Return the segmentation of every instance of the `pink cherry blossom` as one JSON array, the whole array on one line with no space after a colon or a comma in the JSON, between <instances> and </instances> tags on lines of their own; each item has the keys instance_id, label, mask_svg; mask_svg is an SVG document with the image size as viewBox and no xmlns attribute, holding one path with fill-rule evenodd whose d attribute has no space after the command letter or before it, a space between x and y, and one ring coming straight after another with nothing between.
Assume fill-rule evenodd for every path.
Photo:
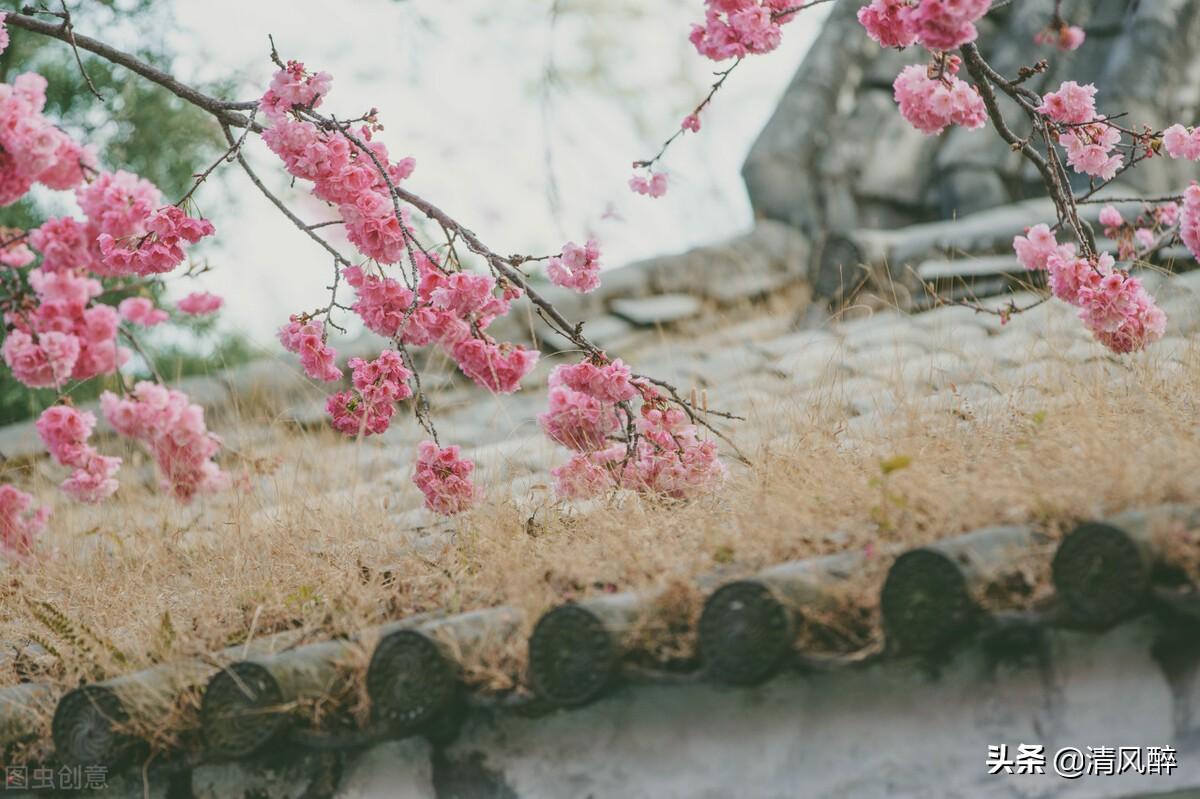
<instances>
[{"instance_id":1,"label":"pink cherry blossom","mask_svg":"<svg viewBox=\"0 0 1200 799\"><path fill-rule=\"evenodd\" d=\"M5 22L7 12L0 12L0 53L3 53L8 47L10 40L8 31Z\"/></svg>"},{"instance_id":2,"label":"pink cherry blossom","mask_svg":"<svg viewBox=\"0 0 1200 799\"><path fill-rule=\"evenodd\" d=\"M1111 205L1106 205L1101 210L1099 216L1099 221L1106 229L1106 235L1108 235L1107 230L1110 229L1121 228L1124 224L1124 220L1118 209Z\"/></svg>"},{"instance_id":3,"label":"pink cherry blossom","mask_svg":"<svg viewBox=\"0 0 1200 799\"><path fill-rule=\"evenodd\" d=\"M1079 124L1091 122L1096 118L1095 97L1098 88L1092 84L1081 85L1073 81L1064 81L1056 91L1044 95L1043 103L1037 110L1056 122L1067 124Z\"/></svg>"},{"instance_id":4,"label":"pink cherry blossom","mask_svg":"<svg viewBox=\"0 0 1200 799\"><path fill-rule=\"evenodd\" d=\"M476 338L468 338L452 346L451 354L461 370L477 384L493 393L506 394L518 390L521 379L535 366L540 354L539 350L530 350L518 345L504 343L500 344Z\"/></svg>"},{"instance_id":5,"label":"pink cherry blossom","mask_svg":"<svg viewBox=\"0 0 1200 799\"><path fill-rule=\"evenodd\" d=\"M572 289L580 293L588 293L599 287L600 281L599 247L595 240L589 239L584 246L569 242L564 245L561 255L550 260L547 266L547 275L551 282L559 286Z\"/></svg>"},{"instance_id":6,"label":"pink cherry blossom","mask_svg":"<svg viewBox=\"0 0 1200 799\"><path fill-rule=\"evenodd\" d=\"M107 233L101 233L97 240L101 254L102 273L111 276L134 275L143 276L170 272L185 259L184 243L193 244L216 231L209 220L192 218L175 205L155 210L144 219L145 234L118 239Z\"/></svg>"},{"instance_id":7,"label":"pink cherry blossom","mask_svg":"<svg viewBox=\"0 0 1200 799\"><path fill-rule=\"evenodd\" d=\"M629 187L636 193L656 198L663 196L667 192L668 177L666 173L650 173L649 177L635 175L629 179Z\"/></svg>"},{"instance_id":8,"label":"pink cherry blossom","mask_svg":"<svg viewBox=\"0 0 1200 799\"><path fill-rule=\"evenodd\" d=\"M909 7L907 0L874 0L858 10L857 19L865 28L869 37L883 47L894 48L903 48L911 45L917 41L917 32L900 13Z\"/></svg>"},{"instance_id":9,"label":"pink cherry blossom","mask_svg":"<svg viewBox=\"0 0 1200 799\"><path fill-rule=\"evenodd\" d=\"M431 441L423 441L418 446L413 482L424 494L426 507L442 515L452 515L469 509L478 500L478 493L470 479L474 466L473 462L460 457L459 447L454 445L443 448Z\"/></svg>"},{"instance_id":10,"label":"pink cherry blossom","mask_svg":"<svg viewBox=\"0 0 1200 799\"><path fill-rule=\"evenodd\" d=\"M1035 43L1039 45L1051 45L1063 52L1071 52L1081 47L1087 37L1084 30L1078 26L1061 24L1057 26L1051 26L1039 32L1034 38Z\"/></svg>"},{"instance_id":11,"label":"pink cherry blossom","mask_svg":"<svg viewBox=\"0 0 1200 799\"><path fill-rule=\"evenodd\" d=\"M1136 351L1162 338L1165 331L1166 316L1137 279L1118 271L1110 271L1102 276L1093 272L1088 274L1080 287L1077 297L1080 318L1091 331L1097 340L1118 354Z\"/></svg>"},{"instance_id":12,"label":"pink cherry blossom","mask_svg":"<svg viewBox=\"0 0 1200 799\"><path fill-rule=\"evenodd\" d=\"M389 338L395 336L400 330L406 314L413 302L414 293L395 279L368 274L359 265L343 268L343 275L356 292L357 300L350 308L361 318L368 329L377 334Z\"/></svg>"},{"instance_id":13,"label":"pink cherry blossom","mask_svg":"<svg viewBox=\"0 0 1200 799\"><path fill-rule=\"evenodd\" d=\"M207 292L192 292L178 301L176 306L179 311L187 314L200 316L214 313L222 307L224 302L223 297Z\"/></svg>"},{"instance_id":14,"label":"pink cherry blossom","mask_svg":"<svg viewBox=\"0 0 1200 799\"><path fill-rule=\"evenodd\" d=\"M0 248L0 266L15 268L21 268L27 266L35 260L35 254L24 241L17 240L20 236L20 231L0 227L0 242L5 241L12 242Z\"/></svg>"},{"instance_id":15,"label":"pink cherry blossom","mask_svg":"<svg viewBox=\"0 0 1200 799\"><path fill-rule=\"evenodd\" d=\"M341 379L342 373L335 363L336 351L325 343L323 330L316 322L303 320L297 316L292 316L289 322L278 330L278 337L285 349L298 355L303 369L310 378L327 382Z\"/></svg>"},{"instance_id":16,"label":"pink cherry blossom","mask_svg":"<svg viewBox=\"0 0 1200 799\"><path fill-rule=\"evenodd\" d=\"M975 40L978 34L974 23L986 14L991 4L991 0L922 0L916 5L906 5L898 9L898 14L903 23L923 46L931 50L952 50Z\"/></svg>"},{"instance_id":17,"label":"pink cherry blossom","mask_svg":"<svg viewBox=\"0 0 1200 799\"><path fill-rule=\"evenodd\" d=\"M9 557L20 560L31 554L36 536L43 530L50 515L50 509L44 506L31 511L34 500L33 496L8 484L2 484L0 488L0 552Z\"/></svg>"},{"instance_id":18,"label":"pink cherry blossom","mask_svg":"<svg viewBox=\"0 0 1200 799\"><path fill-rule=\"evenodd\" d=\"M938 135L953 123L972 130L983 127L987 119L986 109L978 92L975 88L957 78L953 73L958 67L952 65L947 67L946 73L941 80L930 79L925 65L910 65L903 70L893 84L894 96L903 117L916 128L927 135Z\"/></svg>"},{"instance_id":19,"label":"pink cherry blossom","mask_svg":"<svg viewBox=\"0 0 1200 799\"><path fill-rule=\"evenodd\" d=\"M184 393L147 381L136 383L132 393L124 398L105 391L100 398L103 416L118 433L142 441L150 450L160 470L162 488L172 492L180 502L190 502L198 493L212 493L227 487L229 478L212 459L220 449L220 441L206 430L203 408L190 402ZM102 469L93 469L94 474L101 474Z\"/></svg>"},{"instance_id":20,"label":"pink cherry blossom","mask_svg":"<svg viewBox=\"0 0 1200 799\"><path fill-rule=\"evenodd\" d=\"M396 407L396 403L413 396L408 381L412 376L398 351L386 350L371 362L356 357L349 361L354 389L333 394L329 397L326 407L332 419L332 425L337 430L351 436L379 434L387 430Z\"/></svg>"},{"instance_id":21,"label":"pink cherry blossom","mask_svg":"<svg viewBox=\"0 0 1200 799\"><path fill-rule=\"evenodd\" d=\"M75 501L87 503L98 503L115 493L119 487L119 482L115 477L122 463L122 458L101 455L88 447L88 451L66 480L60 484L60 489Z\"/></svg>"},{"instance_id":22,"label":"pink cherry blossom","mask_svg":"<svg viewBox=\"0 0 1200 799\"><path fill-rule=\"evenodd\" d=\"M60 387L70 378L80 355L80 342L76 336L56 331L51 331L38 335L36 340L24 330L16 329L8 333L3 343L2 352L5 361L18 381L32 388Z\"/></svg>"},{"instance_id":23,"label":"pink cherry blossom","mask_svg":"<svg viewBox=\"0 0 1200 799\"><path fill-rule=\"evenodd\" d=\"M1134 239L1138 245L1142 248L1143 252L1148 251L1153 249L1157 243L1157 237L1151 229L1142 227L1134 230Z\"/></svg>"},{"instance_id":24,"label":"pink cherry blossom","mask_svg":"<svg viewBox=\"0 0 1200 799\"><path fill-rule=\"evenodd\" d=\"M20 199L36 181L58 190L73 188L83 179L83 167L95 165L94 149L80 146L42 114L45 103L46 79L32 72L15 76L11 84L0 84L0 205L8 205Z\"/></svg>"},{"instance_id":25,"label":"pink cherry blossom","mask_svg":"<svg viewBox=\"0 0 1200 799\"><path fill-rule=\"evenodd\" d=\"M1093 124L1074 127L1067 132L1059 136L1059 142L1066 148L1069 165L1078 172L1106 180L1111 180L1123 164L1123 156L1111 152L1120 141L1122 135L1118 129L1102 124Z\"/></svg>"},{"instance_id":26,"label":"pink cherry blossom","mask_svg":"<svg viewBox=\"0 0 1200 799\"><path fill-rule=\"evenodd\" d=\"M104 172L89 183L76 189L76 200L87 217L89 226L96 232L92 235L106 234L114 240L142 236L147 232L145 224L150 215L163 204L162 195L152 183L124 170L113 173Z\"/></svg>"},{"instance_id":27,"label":"pink cherry blossom","mask_svg":"<svg viewBox=\"0 0 1200 799\"><path fill-rule=\"evenodd\" d=\"M1163 141L1164 149L1171 158L1192 160L1193 161L1200 160L1200 129L1187 128L1179 124L1174 124L1163 131Z\"/></svg>"},{"instance_id":28,"label":"pink cherry blossom","mask_svg":"<svg viewBox=\"0 0 1200 799\"><path fill-rule=\"evenodd\" d=\"M51 456L62 465L71 466L80 465L92 448L87 444L96 423L95 415L87 411L82 411L68 405L56 405L48 408L42 412L34 426Z\"/></svg>"},{"instance_id":29,"label":"pink cherry blossom","mask_svg":"<svg viewBox=\"0 0 1200 799\"><path fill-rule=\"evenodd\" d=\"M1155 218L1158 224L1164 227L1172 227L1179 221L1180 209L1180 204L1173 202L1168 202L1156 207L1153 212Z\"/></svg>"},{"instance_id":30,"label":"pink cherry blossom","mask_svg":"<svg viewBox=\"0 0 1200 799\"><path fill-rule=\"evenodd\" d=\"M269 88L262 98L258 108L272 121L278 121L295 106L312 110L320 105L322 97L330 91L332 79L326 71L309 74L302 63L293 60L288 62L285 67L274 74Z\"/></svg>"},{"instance_id":31,"label":"pink cherry blossom","mask_svg":"<svg viewBox=\"0 0 1200 799\"><path fill-rule=\"evenodd\" d=\"M586 394L575 391L565 386L552 384L548 397L548 410L538 416L539 423L548 437L565 447L582 452L596 451L606 445L608 436L619 429L620 421L613 406Z\"/></svg>"},{"instance_id":32,"label":"pink cherry blossom","mask_svg":"<svg viewBox=\"0 0 1200 799\"><path fill-rule=\"evenodd\" d=\"M780 0L768 0L764 4L754 0L706 0L705 25L693 25L689 39L701 55L716 61L769 52L778 47L781 39L781 25L791 21L793 14L776 17L777 13L800 3L786 4Z\"/></svg>"},{"instance_id":33,"label":"pink cherry blossom","mask_svg":"<svg viewBox=\"0 0 1200 799\"><path fill-rule=\"evenodd\" d=\"M701 122L699 116L694 113L686 116L681 123L681 129L684 130L698 133L701 128Z\"/></svg>"},{"instance_id":34,"label":"pink cherry blossom","mask_svg":"<svg viewBox=\"0 0 1200 799\"><path fill-rule=\"evenodd\" d=\"M637 459L625 476L625 482L638 490L675 498L683 498L710 489L724 481L727 475L726 468L719 458L716 442L698 439L696 426L691 424L685 412L677 407L663 408L644 405L636 426L642 437L637 448Z\"/></svg>"},{"instance_id":35,"label":"pink cherry blossom","mask_svg":"<svg viewBox=\"0 0 1200 799\"><path fill-rule=\"evenodd\" d=\"M1061 255L1056 253L1047 258L1047 268L1049 272L1049 283L1054 295L1069 304L1078 305L1080 289L1091 281L1100 279L1114 272L1115 262L1110 254L1102 253L1093 261L1080 256L1070 255Z\"/></svg>"},{"instance_id":36,"label":"pink cherry blossom","mask_svg":"<svg viewBox=\"0 0 1200 799\"><path fill-rule=\"evenodd\" d=\"M1071 244L1060 245L1048 225L1043 223L1027 229L1024 236L1017 236L1013 240L1013 249L1016 253L1016 257L1025 269L1036 271L1046 269L1046 260L1055 254L1067 259L1075 253L1075 245Z\"/></svg>"},{"instance_id":37,"label":"pink cherry blossom","mask_svg":"<svg viewBox=\"0 0 1200 799\"><path fill-rule=\"evenodd\" d=\"M551 470L551 474L555 481L555 492L564 499L589 499L620 486L626 449L625 444L615 444L602 450L575 454L563 465Z\"/></svg>"},{"instance_id":38,"label":"pink cherry blossom","mask_svg":"<svg viewBox=\"0 0 1200 799\"><path fill-rule=\"evenodd\" d=\"M87 444L96 423L96 416L88 411L82 411L67 405L56 405L48 408L42 412L34 426L51 456L62 465L71 466L80 465L92 448Z\"/></svg>"},{"instance_id":39,"label":"pink cherry blossom","mask_svg":"<svg viewBox=\"0 0 1200 799\"><path fill-rule=\"evenodd\" d=\"M1193 181L1185 191L1180 223L1180 237L1194 257L1200 260L1200 187Z\"/></svg>"},{"instance_id":40,"label":"pink cherry blossom","mask_svg":"<svg viewBox=\"0 0 1200 799\"><path fill-rule=\"evenodd\" d=\"M550 377L550 386L561 385L604 402L614 403L633 399L637 394L637 389L631 380L631 372L628 366L618 359L600 365L587 361L572 365L560 365L553 370Z\"/></svg>"},{"instance_id":41,"label":"pink cherry blossom","mask_svg":"<svg viewBox=\"0 0 1200 799\"><path fill-rule=\"evenodd\" d=\"M45 272L55 272L74 269L91 270L98 264L99 250L95 243L95 235L84 224L70 217L58 217L47 220L40 227L30 231L30 243L43 257L40 269Z\"/></svg>"},{"instance_id":42,"label":"pink cherry blossom","mask_svg":"<svg viewBox=\"0 0 1200 799\"><path fill-rule=\"evenodd\" d=\"M167 312L154 306L153 300L143 297L131 297L121 301L118 307L118 311L122 318L132 323L147 327L154 326L166 321L170 317Z\"/></svg>"}]
</instances>

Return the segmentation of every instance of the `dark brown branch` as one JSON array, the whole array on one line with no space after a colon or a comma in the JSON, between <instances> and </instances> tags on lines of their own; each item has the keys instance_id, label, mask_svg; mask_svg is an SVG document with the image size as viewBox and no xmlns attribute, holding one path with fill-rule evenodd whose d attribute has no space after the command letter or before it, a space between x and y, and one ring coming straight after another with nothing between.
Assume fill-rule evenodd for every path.
<instances>
[{"instance_id":1,"label":"dark brown branch","mask_svg":"<svg viewBox=\"0 0 1200 799\"><path fill-rule=\"evenodd\" d=\"M61 25L42 21L26 14L9 13L4 21L6 25L27 30L72 44L76 47L93 53L111 62L122 66L171 92L182 99L210 113L223 123L234 127L243 128L249 127L256 132L261 132L263 128L232 108L246 106L241 103L230 103L216 99L178 81L169 74L131 55L92 38L77 34Z\"/></svg>"},{"instance_id":2,"label":"dark brown branch","mask_svg":"<svg viewBox=\"0 0 1200 799\"><path fill-rule=\"evenodd\" d=\"M68 41L71 47L80 72L87 86L93 95L103 103L104 98L97 89L86 70L79 52L69 11L64 0L61 0L63 28L68 34Z\"/></svg>"},{"instance_id":3,"label":"dark brown branch","mask_svg":"<svg viewBox=\"0 0 1200 799\"><path fill-rule=\"evenodd\" d=\"M249 165L240 151L236 152L236 159L255 187L269 200L297 227L333 256L338 263L344 266L353 265L341 253L320 236L313 232L312 227L296 216L286 204L268 189L256 173ZM232 148L234 139L231 131L227 125L223 125L223 131Z\"/></svg>"}]
</instances>

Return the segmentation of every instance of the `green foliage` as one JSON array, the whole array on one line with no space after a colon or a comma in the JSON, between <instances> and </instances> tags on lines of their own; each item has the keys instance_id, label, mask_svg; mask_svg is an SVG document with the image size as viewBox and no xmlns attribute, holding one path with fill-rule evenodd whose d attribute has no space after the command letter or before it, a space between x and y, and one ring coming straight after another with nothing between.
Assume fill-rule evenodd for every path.
<instances>
[{"instance_id":1,"label":"green foliage","mask_svg":"<svg viewBox=\"0 0 1200 799\"><path fill-rule=\"evenodd\" d=\"M36 71L48 79L46 114L79 141L97 145L102 167L128 169L154 182L172 203L190 188L194 175L212 163L225 146L219 128L207 114L133 73L80 50L84 70L104 101L93 96L67 43L10 27L11 46L0 56L0 81L7 82L21 72ZM158 0L92 0L68 3L76 32L103 40L170 73L173 59L160 32L172 29L171 4ZM251 353L244 338L214 332L209 321L175 320L193 333L162 345L152 336L146 343L149 357L163 376L170 379L213 371L213 365L237 364L249 359ZM0 425L27 418L56 402L55 390L31 390L17 382L6 369L0 366ZM71 210L70 199L55 192L35 192L14 205L0 209L0 225L25 229ZM67 389L74 402L85 402L119 386L115 376L104 376ZM151 281L144 291L157 300L163 294L162 282ZM221 97L230 87L200 86L202 90ZM116 292L102 298L115 304L129 292ZM143 367L137 376L148 377L151 371Z\"/></svg>"},{"instance_id":2,"label":"green foliage","mask_svg":"<svg viewBox=\"0 0 1200 799\"><path fill-rule=\"evenodd\" d=\"M124 665L128 663L128 657L107 639L98 634L86 624L72 620L51 602L27 600L30 614L61 642L69 645L73 653L84 662L99 670L98 648L106 652L108 657L117 664ZM58 650L42 639L34 639L47 650L62 662L62 655Z\"/></svg>"}]
</instances>

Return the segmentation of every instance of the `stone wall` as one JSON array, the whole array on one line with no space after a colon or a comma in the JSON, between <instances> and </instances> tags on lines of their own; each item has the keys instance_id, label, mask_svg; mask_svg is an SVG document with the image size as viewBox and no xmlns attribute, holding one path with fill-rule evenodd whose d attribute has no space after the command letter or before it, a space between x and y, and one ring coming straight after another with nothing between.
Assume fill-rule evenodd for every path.
<instances>
[{"instance_id":1,"label":"stone wall","mask_svg":"<svg viewBox=\"0 0 1200 799\"><path fill-rule=\"evenodd\" d=\"M868 39L855 18L860 2L837 2L828 20L742 169L757 216L790 222L819 242L828 234L863 228L890 228L950 218L1044 194L1036 174L989 129L974 131L954 128L937 137L924 136L901 119L892 97L892 81L903 67L928 57L920 48L884 50ZM1042 57L1049 59L1050 69L1027 84L1038 92L1050 91L1065 79L1100 85L1099 106L1110 113L1127 112L1129 122L1160 127L1174 121L1194 122L1200 97L1200 69L1195 43L1200 32L1200 4L1186 0L1065 0L1063 16L1087 29L1087 44L1070 55L1033 45L1032 38L1049 21L1054 0L1019 0L989 14L981 23L980 51L1004 74L1015 74L1018 67ZM1181 174L1178 163L1147 162L1129 174L1132 188L1154 193L1183 185L1193 175ZM1026 129L1014 104L1004 106L1018 132Z\"/></svg>"}]
</instances>

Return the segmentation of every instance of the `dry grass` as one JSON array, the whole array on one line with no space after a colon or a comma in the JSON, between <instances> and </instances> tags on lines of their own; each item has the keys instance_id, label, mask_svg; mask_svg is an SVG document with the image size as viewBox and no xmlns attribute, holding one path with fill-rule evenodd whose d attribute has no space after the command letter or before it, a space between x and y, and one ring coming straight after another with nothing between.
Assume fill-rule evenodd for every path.
<instances>
[{"instance_id":1,"label":"dry grass","mask_svg":"<svg viewBox=\"0 0 1200 799\"><path fill-rule=\"evenodd\" d=\"M879 426L848 427L844 412L803 398L754 402L741 438L754 465L734 467L725 491L690 503L662 503L624 494L580 507L556 503L542 484L517 502L498 489L490 501L440 533L398 531L393 519L398 502L414 498L411 489L379 490L369 480L381 456L403 463L408 453L344 444L328 431L304 431L275 422L269 435L239 435L237 468L248 472L238 489L185 509L128 479L113 502L96 510L56 501L56 516L37 563L4 571L0 585L0 642L42 641L53 654L7 660L0 672L0 685L31 678L69 685L213 650L272 632L295 630L299 638L321 638L432 609L455 611L507 603L526 612L527 624L553 603L612 590L661 591L668 621L694 618L700 602L691 580L719 568L734 577L775 562L867 546L880 553L993 523L1034 521L1054 528L1067 520L1165 501L1200 501L1200 361L1194 348L1183 365L1142 357L1121 371L1104 361L1059 369L1039 397L928 412L910 397ZM521 680L525 643L514 639L468 667L471 681L491 689L509 688ZM638 631L642 640L664 658L690 655L687 626L666 622ZM42 465L13 477L51 500L59 471ZM261 407L245 407L216 429L251 428L266 421ZM872 593L888 562L881 553L863 578L864 597ZM885 476L880 463L900 455L909 463ZM67 620L65 629L44 623L49 608ZM864 633L837 629L832 619L828 638ZM141 457L130 451L131 474Z\"/></svg>"}]
</instances>

